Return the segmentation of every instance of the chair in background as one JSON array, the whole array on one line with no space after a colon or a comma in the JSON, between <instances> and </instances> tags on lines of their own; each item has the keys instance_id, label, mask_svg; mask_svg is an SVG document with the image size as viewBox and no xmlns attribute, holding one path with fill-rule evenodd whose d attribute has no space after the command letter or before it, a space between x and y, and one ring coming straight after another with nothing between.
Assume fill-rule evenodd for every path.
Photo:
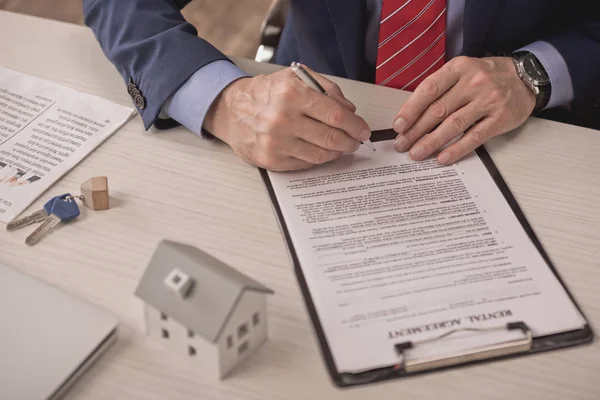
<instances>
[{"instance_id":1,"label":"chair in background","mask_svg":"<svg viewBox=\"0 0 600 400\"><path fill-rule=\"evenodd\" d=\"M259 46L254 60L258 62L268 63L272 62L285 24L290 5L288 0L273 0L261 27L259 41Z\"/></svg>"}]
</instances>

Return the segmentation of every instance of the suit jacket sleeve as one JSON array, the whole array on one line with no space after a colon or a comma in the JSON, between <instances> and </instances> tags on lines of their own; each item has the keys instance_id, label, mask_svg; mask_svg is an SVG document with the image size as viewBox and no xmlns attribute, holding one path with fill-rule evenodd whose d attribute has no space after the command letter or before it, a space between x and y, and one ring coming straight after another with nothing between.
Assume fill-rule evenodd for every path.
<instances>
[{"instance_id":1,"label":"suit jacket sleeve","mask_svg":"<svg viewBox=\"0 0 600 400\"><path fill-rule=\"evenodd\" d=\"M85 22L93 31L108 59L114 64L126 83L132 80L146 100L146 105L142 109L138 108L146 129L156 122L164 103L199 69L208 64L217 60L230 60L209 43L197 36L197 30L190 24L186 22L180 11L190 0L83 0Z\"/></svg>"},{"instance_id":2,"label":"suit jacket sleeve","mask_svg":"<svg viewBox=\"0 0 600 400\"><path fill-rule=\"evenodd\" d=\"M568 67L573 86L574 96L573 105L575 109L586 108L600 96L600 16L598 12L590 12L592 8L580 7L581 14L589 14L585 16L581 15L579 23L575 24L570 28L544 39L553 45L563 57Z\"/></svg>"}]
</instances>

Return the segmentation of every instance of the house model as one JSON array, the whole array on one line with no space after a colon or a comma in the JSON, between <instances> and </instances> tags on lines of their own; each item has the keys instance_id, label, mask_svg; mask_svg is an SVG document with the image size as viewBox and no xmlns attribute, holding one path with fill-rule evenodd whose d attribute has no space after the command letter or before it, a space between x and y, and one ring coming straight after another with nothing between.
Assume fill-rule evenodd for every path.
<instances>
[{"instance_id":1,"label":"house model","mask_svg":"<svg viewBox=\"0 0 600 400\"><path fill-rule=\"evenodd\" d=\"M190 359L202 369L212 374L215 378L222 379L237 365L267 340L267 295L274 293L269 289L194 246L163 240L156 249L135 293L143 301L147 335L155 339L182 356Z\"/></svg>"}]
</instances>

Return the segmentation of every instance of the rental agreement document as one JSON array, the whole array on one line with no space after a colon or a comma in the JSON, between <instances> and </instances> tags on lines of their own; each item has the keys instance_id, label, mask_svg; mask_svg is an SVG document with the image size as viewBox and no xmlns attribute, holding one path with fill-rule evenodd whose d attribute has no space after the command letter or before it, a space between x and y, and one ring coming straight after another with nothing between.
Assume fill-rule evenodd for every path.
<instances>
[{"instance_id":1,"label":"rental agreement document","mask_svg":"<svg viewBox=\"0 0 600 400\"><path fill-rule=\"evenodd\" d=\"M41 79L12 70L0 67L0 222L8 223L29 206L36 198L135 115L136 110Z\"/></svg>"},{"instance_id":2,"label":"rental agreement document","mask_svg":"<svg viewBox=\"0 0 600 400\"><path fill-rule=\"evenodd\" d=\"M429 339L456 329L501 327L510 322L526 322L534 337L580 329L585 325L585 320L520 223L481 159L475 154L451 166L441 166L434 159L418 162L394 150L392 141L374 142L376 153L364 146L357 151L329 164L298 172L267 173L338 372L358 372L399 363L394 344ZM522 332L498 330L488 334L468 332L430 346L412 350L409 356L417 358L518 339Z\"/></svg>"}]
</instances>

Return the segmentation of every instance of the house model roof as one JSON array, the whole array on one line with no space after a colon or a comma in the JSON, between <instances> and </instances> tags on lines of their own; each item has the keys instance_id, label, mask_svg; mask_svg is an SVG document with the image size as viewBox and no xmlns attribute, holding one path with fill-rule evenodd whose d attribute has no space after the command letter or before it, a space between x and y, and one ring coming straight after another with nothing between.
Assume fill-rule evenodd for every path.
<instances>
[{"instance_id":1,"label":"house model roof","mask_svg":"<svg viewBox=\"0 0 600 400\"><path fill-rule=\"evenodd\" d=\"M171 241L165 240L158 245L144 274L135 292L137 296L153 307L157 309L211 342L216 342L219 338L222 330L245 290L252 290L272 294L271 290L196 247ZM185 297L180 296L177 292L165 284L165 280L176 268L191 278L192 284Z\"/></svg>"}]
</instances>

